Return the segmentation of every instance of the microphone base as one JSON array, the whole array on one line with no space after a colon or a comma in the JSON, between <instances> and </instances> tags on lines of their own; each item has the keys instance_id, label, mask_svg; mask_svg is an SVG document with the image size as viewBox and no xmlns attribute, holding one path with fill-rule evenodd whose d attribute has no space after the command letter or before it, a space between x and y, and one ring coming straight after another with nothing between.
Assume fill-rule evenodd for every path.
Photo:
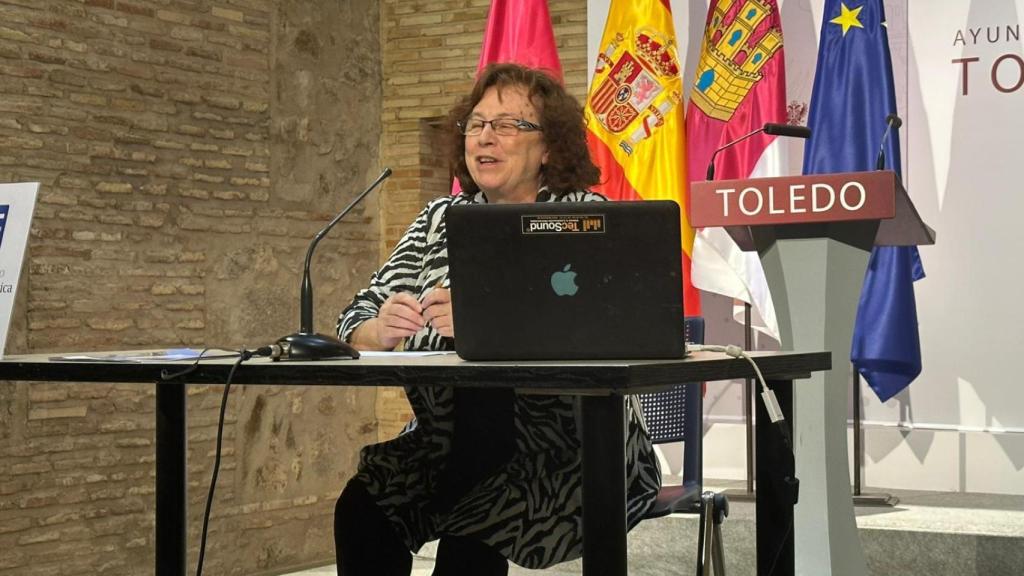
<instances>
[{"instance_id":1,"label":"microphone base","mask_svg":"<svg viewBox=\"0 0 1024 576\"><path fill-rule=\"evenodd\" d=\"M360 355L358 351L349 344L335 337L314 333L296 333L280 338L277 343L287 350L287 358L294 360L316 360L334 358L345 358L358 359Z\"/></svg>"}]
</instances>

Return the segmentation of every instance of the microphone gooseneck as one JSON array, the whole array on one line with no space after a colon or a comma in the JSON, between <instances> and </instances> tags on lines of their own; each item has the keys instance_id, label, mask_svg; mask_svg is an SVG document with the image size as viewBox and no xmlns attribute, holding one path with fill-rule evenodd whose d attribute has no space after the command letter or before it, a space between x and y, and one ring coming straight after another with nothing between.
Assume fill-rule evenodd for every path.
<instances>
[{"instance_id":1,"label":"microphone gooseneck","mask_svg":"<svg viewBox=\"0 0 1024 576\"><path fill-rule=\"evenodd\" d=\"M889 137L890 131L894 129L898 130L902 126L902 121L897 114L893 113L886 116L886 128L881 139L875 169L878 170L885 170L885 146Z\"/></svg>"},{"instance_id":2,"label":"microphone gooseneck","mask_svg":"<svg viewBox=\"0 0 1024 576\"><path fill-rule=\"evenodd\" d=\"M715 170L715 159L718 153L762 132L770 135L801 138L809 138L811 135L811 129L804 126L772 123L767 123L760 127L736 139L729 142L715 150L712 154L707 169L706 176L706 180L710 181L714 180Z\"/></svg>"},{"instance_id":3,"label":"microphone gooseneck","mask_svg":"<svg viewBox=\"0 0 1024 576\"><path fill-rule=\"evenodd\" d=\"M359 358L359 353L348 344L334 337L314 333L313 324L313 296L311 278L311 262L314 251L321 239L358 204L371 192L393 173L390 168L385 168L373 183L350 203L321 230L313 237L306 254L300 291L300 327L298 332L279 339L277 343L284 352L274 357L275 360L279 358L305 359L312 360L331 357L344 357Z\"/></svg>"}]
</instances>

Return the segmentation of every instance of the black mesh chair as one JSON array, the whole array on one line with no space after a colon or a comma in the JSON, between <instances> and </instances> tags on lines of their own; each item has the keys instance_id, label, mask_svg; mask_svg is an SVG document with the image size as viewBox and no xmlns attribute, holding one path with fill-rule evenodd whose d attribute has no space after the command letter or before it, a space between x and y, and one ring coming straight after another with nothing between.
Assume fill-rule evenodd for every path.
<instances>
[{"instance_id":1,"label":"black mesh chair","mask_svg":"<svg viewBox=\"0 0 1024 576\"><path fill-rule=\"evenodd\" d=\"M684 441L682 484L662 486L655 502L645 515L644 519L658 518L674 513L700 514L700 524L697 551L697 576L709 574L712 567L717 576L725 576L724 554L721 536L721 523L728 514L728 501L725 495L702 491L702 438L703 432L702 409L702 382L680 384L663 392L638 395L647 429L654 444ZM699 344L704 343L704 319L700 317L686 317L684 321L687 342Z\"/></svg>"}]
</instances>

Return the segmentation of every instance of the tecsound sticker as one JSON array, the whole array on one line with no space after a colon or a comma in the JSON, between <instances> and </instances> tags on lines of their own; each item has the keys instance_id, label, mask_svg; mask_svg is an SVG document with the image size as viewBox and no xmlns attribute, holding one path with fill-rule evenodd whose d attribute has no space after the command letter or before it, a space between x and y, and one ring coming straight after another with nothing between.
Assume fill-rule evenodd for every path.
<instances>
[{"instance_id":1,"label":"tecsound sticker","mask_svg":"<svg viewBox=\"0 0 1024 576\"><path fill-rule=\"evenodd\" d=\"M522 215L522 234L553 234L576 233L604 233L606 229L605 222L605 216L600 214L592 215Z\"/></svg>"}]
</instances>

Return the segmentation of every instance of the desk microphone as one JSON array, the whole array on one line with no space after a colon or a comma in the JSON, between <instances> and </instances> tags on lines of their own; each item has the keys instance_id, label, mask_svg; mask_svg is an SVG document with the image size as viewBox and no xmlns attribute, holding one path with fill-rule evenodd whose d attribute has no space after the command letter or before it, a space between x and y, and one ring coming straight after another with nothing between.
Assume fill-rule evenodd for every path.
<instances>
[{"instance_id":1,"label":"desk microphone","mask_svg":"<svg viewBox=\"0 0 1024 576\"><path fill-rule=\"evenodd\" d=\"M716 149L711 156L706 174L706 180L710 181L714 180L715 170L715 159L718 153L751 137L762 132L769 135L792 137L807 139L811 136L811 130L804 126L773 123L766 123L761 127Z\"/></svg>"},{"instance_id":2,"label":"desk microphone","mask_svg":"<svg viewBox=\"0 0 1024 576\"><path fill-rule=\"evenodd\" d=\"M886 116L886 128L881 139L880 146L875 168L877 170L884 170L885 166L885 145L889 137L890 132L893 128L897 130L902 126L902 121L897 114L893 113Z\"/></svg>"},{"instance_id":3,"label":"desk microphone","mask_svg":"<svg viewBox=\"0 0 1024 576\"><path fill-rule=\"evenodd\" d=\"M335 357L359 358L359 353L352 346L336 337L314 333L313 328L313 296L310 275L311 261L314 250L321 239L354 207L366 196L392 174L391 168L385 168L375 181L338 214L335 218L316 234L309 246L305 259L302 283L300 289L300 328L298 332L281 338L275 343L275 353L271 355L274 360L282 359L313 360Z\"/></svg>"}]
</instances>

